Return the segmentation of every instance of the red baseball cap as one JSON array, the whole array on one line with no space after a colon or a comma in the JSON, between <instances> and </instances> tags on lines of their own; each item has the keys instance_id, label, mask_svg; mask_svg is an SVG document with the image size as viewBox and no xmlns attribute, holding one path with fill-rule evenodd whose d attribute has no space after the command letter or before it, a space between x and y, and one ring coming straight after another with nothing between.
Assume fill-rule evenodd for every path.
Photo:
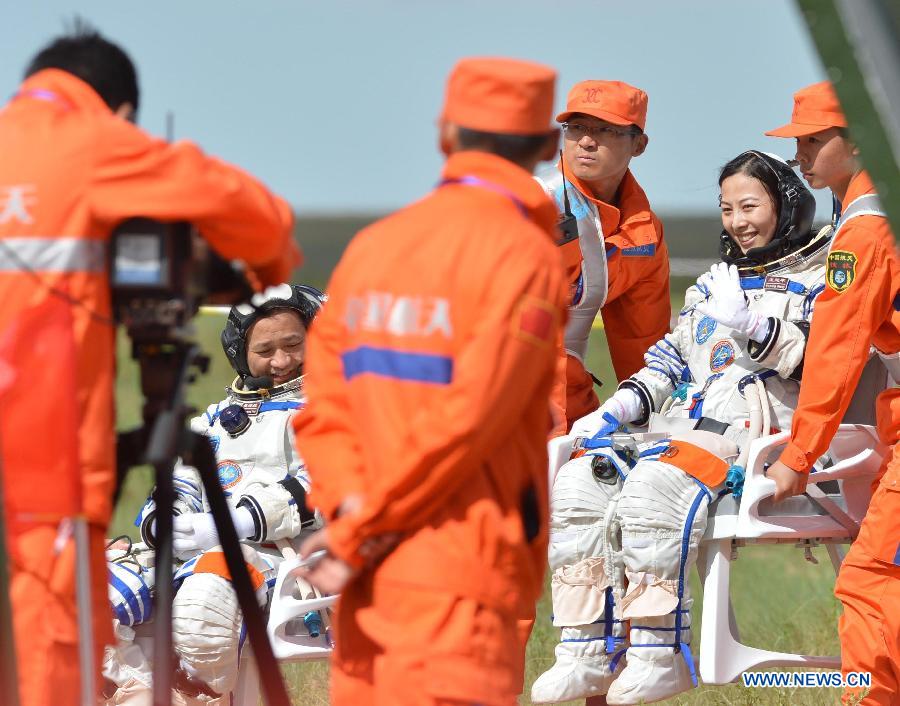
<instances>
[{"instance_id":1,"label":"red baseball cap","mask_svg":"<svg viewBox=\"0 0 900 706\"><path fill-rule=\"evenodd\" d=\"M556 116L557 122L565 122L575 113L586 114L617 125L636 125L643 131L645 127L648 102L648 97L645 92L626 83L617 81L587 80L576 84L569 92L565 111Z\"/></svg>"},{"instance_id":2,"label":"red baseball cap","mask_svg":"<svg viewBox=\"0 0 900 706\"><path fill-rule=\"evenodd\" d=\"M549 67L538 63L504 58L466 58L458 62L450 74L447 84L442 119L470 129L496 133L534 135L547 133L551 128L556 72Z\"/></svg>"},{"instance_id":3,"label":"red baseball cap","mask_svg":"<svg viewBox=\"0 0 900 706\"><path fill-rule=\"evenodd\" d=\"M794 94L794 105L790 123L764 134L770 136L792 138L811 135L833 127L847 127L848 123L844 115L839 101L830 82L824 81L802 88Z\"/></svg>"}]
</instances>

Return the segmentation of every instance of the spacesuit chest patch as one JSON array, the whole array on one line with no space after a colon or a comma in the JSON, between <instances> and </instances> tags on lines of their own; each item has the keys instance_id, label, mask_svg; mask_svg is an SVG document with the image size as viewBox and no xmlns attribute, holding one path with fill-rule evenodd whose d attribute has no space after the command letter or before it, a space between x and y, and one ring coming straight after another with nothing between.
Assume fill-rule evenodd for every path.
<instances>
[{"instance_id":1,"label":"spacesuit chest patch","mask_svg":"<svg viewBox=\"0 0 900 706\"><path fill-rule=\"evenodd\" d=\"M242 406L249 416L254 416L258 414L261 403L258 399L254 401L244 401L240 402L241 408Z\"/></svg>"},{"instance_id":2,"label":"spacesuit chest patch","mask_svg":"<svg viewBox=\"0 0 900 706\"><path fill-rule=\"evenodd\" d=\"M697 324L695 335L697 343L702 345L704 343L712 336L717 327L717 321L709 316L704 316Z\"/></svg>"},{"instance_id":3,"label":"spacesuit chest patch","mask_svg":"<svg viewBox=\"0 0 900 706\"><path fill-rule=\"evenodd\" d=\"M229 460L223 460L217 464L217 470L220 483L223 489L227 489L237 484L242 479L242 471L240 465L233 461Z\"/></svg>"},{"instance_id":4,"label":"spacesuit chest patch","mask_svg":"<svg viewBox=\"0 0 900 706\"><path fill-rule=\"evenodd\" d=\"M730 342L726 340L722 340L715 344L710 354L710 367L711 371L719 373L733 363L735 356L735 352L734 348Z\"/></svg>"},{"instance_id":5,"label":"spacesuit chest patch","mask_svg":"<svg viewBox=\"0 0 900 706\"><path fill-rule=\"evenodd\" d=\"M829 253L826 263L826 281L829 287L837 293L841 293L850 287L855 278L855 270L858 259L854 252L836 250Z\"/></svg>"},{"instance_id":6,"label":"spacesuit chest patch","mask_svg":"<svg viewBox=\"0 0 900 706\"><path fill-rule=\"evenodd\" d=\"M764 289L768 291L773 291L784 292L788 290L789 282L789 278L777 276L769 275L765 277L764 285Z\"/></svg>"}]
</instances>

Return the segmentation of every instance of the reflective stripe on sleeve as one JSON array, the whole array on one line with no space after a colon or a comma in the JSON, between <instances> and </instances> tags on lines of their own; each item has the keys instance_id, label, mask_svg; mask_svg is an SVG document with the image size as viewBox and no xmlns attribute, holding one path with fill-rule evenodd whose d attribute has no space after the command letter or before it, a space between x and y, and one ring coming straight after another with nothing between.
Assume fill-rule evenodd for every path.
<instances>
[{"instance_id":1,"label":"reflective stripe on sleeve","mask_svg":"<svg viewBox=\"0 0 900 706\"><path fill-rule=\"evenodd\" d=\"M36 272L71 273L81 272L88 273L101 273L107 270L106 243L100 240L71 237L0 237L0 272L13 272L27 270Z\"/></svg>"}]
</instances>

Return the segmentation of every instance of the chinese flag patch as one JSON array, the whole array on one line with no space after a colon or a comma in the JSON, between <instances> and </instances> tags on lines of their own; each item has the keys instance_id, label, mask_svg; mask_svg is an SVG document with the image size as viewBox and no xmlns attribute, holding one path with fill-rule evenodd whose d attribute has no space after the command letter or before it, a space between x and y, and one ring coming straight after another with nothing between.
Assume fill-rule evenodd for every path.
<instances>
[{"instance_id":1,"label":"chinese flag patch","mask_svg":"<svg viewBox=\"0 0 900 706\"><path fill-rule=\"evenodd\" d=\"M513 324L515 335L527 341L540 345L551 344L557 313L551 303L534 297L526 296L520 303Z\"/></svg>"}]
</instances>

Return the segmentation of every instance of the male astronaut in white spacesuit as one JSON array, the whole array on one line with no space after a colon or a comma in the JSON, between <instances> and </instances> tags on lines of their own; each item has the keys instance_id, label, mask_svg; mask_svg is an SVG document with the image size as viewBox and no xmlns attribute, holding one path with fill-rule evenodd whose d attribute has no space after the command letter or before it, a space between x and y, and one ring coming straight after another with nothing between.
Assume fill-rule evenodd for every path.
<instances>
[{"instance_id":1,"label":"male astronaut in white spacesuit","mask_svg":"<svg viewBox=\"0 0 900 706\"><path fill-rule=\"evenodd\" d=\"M645 367L623 383L601 408L575 423L572 433L584 437L586 454L562 466L551 489L550 565L554 623L563 630L554 665L533 684L532 701L550 703L606 694L608 704L650 703L681 693L696 683L691 650L691 598L688 575L706 527L708 505L725 486L730 467L744 464L750 440L775 429L788 429L798 394L806 340L815 298L823 289L830 228L811 232L815 204L811 194L784 161L750 150L725 165L720 178L723 229L721 259L689 289L675 329L645 353ZM651 433L634 435L624 450L618 430L625 424L648 425Z\"/></svg>"},{"instance_id":2,"label":"male astronaut in white spacesuit","mask_svg":"<svg viewBox=\"0 0 900 706\"><path fill-rule=\"evenodd\" d=\"M224 400L209 406L206 412L190 421L193 430L208 436L216 453L218 472L261 606L266 604L282 555L275 542L297 538L320 524L304 500L310 483L292 443L291 418L303 404L302 371L307 328L326 297L313 287L283 284L255 296L251 305L233 307L222 335L223 348L237 375ZM173 476L176 493L173 539L174 554L182 561L174 576L176 592L173 603L173 646L178 663L175 685L177 702L187 704L227 704L237 676L243 625L236 595L232 589L212 517L197 469L178 463ZM152 551L112 552L110 590L120 641L115 650L108 650L103 673L118 688L107 704L140 703L150 686L150 669L146 642L133 640L135 626L146 621L151 614ZM155 506L151 498L136 519L144 545L154 547Z\"/></svg>"}]
</instances>

